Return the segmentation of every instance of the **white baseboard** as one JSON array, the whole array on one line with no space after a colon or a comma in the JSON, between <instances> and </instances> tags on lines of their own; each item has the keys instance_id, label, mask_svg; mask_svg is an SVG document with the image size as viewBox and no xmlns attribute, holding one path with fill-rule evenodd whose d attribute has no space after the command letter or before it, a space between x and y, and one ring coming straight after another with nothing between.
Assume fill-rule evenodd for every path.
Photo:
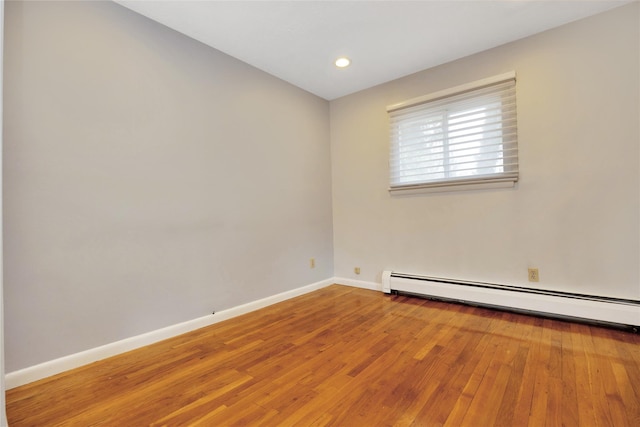
<instances>
[{"instance_id":1,"label":"white baseboard","mask_svg":"<svg viewBox=\"0 0 640 427\"><path fill-rule=\"evenodd\" d=\"M5 386L7 390L91 363L173 337L238 316L317 290L335 283L335 277L325 280L231 308L216 313L156 330L56 359L6 374L5 379Z\"/></svg>"},{"instance_id":2,"label":"white baseboard","mask_svg":"<svg viewBox=\"0 0 640 427\"><path fill-rule=\"evenodd\" d=\"M382 292L382 284L380 283L364 281L353 279L339 277L335 277L331 280L334 280L334 283L339 284L366 289Z\"/></svg>"}]
</instances>

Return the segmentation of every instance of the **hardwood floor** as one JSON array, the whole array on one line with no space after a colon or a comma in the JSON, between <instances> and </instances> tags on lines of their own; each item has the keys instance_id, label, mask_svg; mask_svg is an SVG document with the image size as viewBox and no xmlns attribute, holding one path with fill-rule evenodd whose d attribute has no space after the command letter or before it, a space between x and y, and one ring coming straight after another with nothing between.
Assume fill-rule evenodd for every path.
<instances>
[{"instance_id":1,"label":"hardwood floor","mask_svg":"<svg viewBox=\"0 0 640 427\"><path fill-rule=\"evenodd\" d=\"M372 291L335 285L246 315L40 381L7 391L7 414L11 426L163 426L319 426L328 425L339 426L492 426L640 426L640 335L628 332L401 296L391 296Z\"/></svg>"}]
</instances>

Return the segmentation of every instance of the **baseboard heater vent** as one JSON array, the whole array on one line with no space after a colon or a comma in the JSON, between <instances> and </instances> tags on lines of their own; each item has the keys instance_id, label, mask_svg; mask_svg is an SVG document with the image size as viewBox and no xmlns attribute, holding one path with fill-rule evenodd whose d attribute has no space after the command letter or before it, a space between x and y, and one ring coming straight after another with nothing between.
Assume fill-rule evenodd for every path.
<instances>
[{"instance_id":1,"label":"baseboard heater vent","mask_svg":"<svg viewBox=\"0 0 640 427\"><path fill-rule=\"evenodd\" d=\"M632 327L637 332L640 325L640 301L636 300L606 297L504 285L414 275L389 271L384 271L382 278L383 291L387 293L396 292L423 296L428 298L460 302L464 303L564 318L626 326Z\"/></svg>"}]
</instances>

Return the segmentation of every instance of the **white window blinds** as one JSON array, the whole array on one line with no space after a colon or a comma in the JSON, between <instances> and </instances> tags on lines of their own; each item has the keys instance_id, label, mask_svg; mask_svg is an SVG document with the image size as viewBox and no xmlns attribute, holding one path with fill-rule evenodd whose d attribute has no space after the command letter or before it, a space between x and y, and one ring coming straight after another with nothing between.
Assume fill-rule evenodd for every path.
<instances>
[{"instance_id":1,"label":"white window blinds","mask_svg":"<svg viewBox=\"0 0 640 427\"><path fill-rule=\"evenodd\" d=\"M516 114L515 73L509 73L422 97L388 108L391 127L390 180L390 191L483 183L508 183L512 185L518 178L518 160Z\"/></svg>"}]
</instances>

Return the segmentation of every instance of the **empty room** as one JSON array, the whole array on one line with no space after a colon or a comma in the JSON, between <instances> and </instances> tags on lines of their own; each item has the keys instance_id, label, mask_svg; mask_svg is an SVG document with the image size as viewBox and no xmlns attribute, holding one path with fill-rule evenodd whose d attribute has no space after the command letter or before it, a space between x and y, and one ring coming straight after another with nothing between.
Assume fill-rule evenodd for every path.
<instances>
[{"instance_id":1,"label":"empty room","mask_svg":"<svg viewBox=\"0 0 640 427\"><path fill-rule=\"evenodd\" d=\"M544 426L640 426L640 1L206 1L154 0L2 1L2 266L0 346L2 425L19 426Z\"/></svg>"}]
</instances>

